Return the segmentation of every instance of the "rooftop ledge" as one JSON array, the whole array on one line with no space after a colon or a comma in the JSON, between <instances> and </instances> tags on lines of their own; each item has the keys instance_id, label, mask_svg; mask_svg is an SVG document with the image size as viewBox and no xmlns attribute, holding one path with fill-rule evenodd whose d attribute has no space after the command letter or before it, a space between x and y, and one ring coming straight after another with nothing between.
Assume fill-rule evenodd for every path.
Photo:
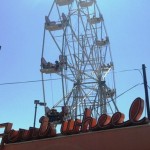
<instances>
[{"instance_id":1,"label":"rooftop ledge","mask_svg":"<svg viewBox=\"0 0 150 150\"><path fill-rule=\"evenodd\" d=\"M128 127L112 129L106 130L89 132L71 135L67 135L65 136L60 134L56 137L44 139L35 140L33 141L23 142L11 144L6 144L2 150L45 150L49 149L54 150L63 150L63 149L67 150L71 149L72 150L79 150L83 149L86 150L90 150L93 148L96 150L105 149L105 150L109 149L114 150L127 150L125 149L131 150L129 149L136 150L140 150L144 149L145 150L149 150L150 144L149 140L150 138L150 124L145 124L147 125L141 125Z\"/></svg>"}]
</instances>

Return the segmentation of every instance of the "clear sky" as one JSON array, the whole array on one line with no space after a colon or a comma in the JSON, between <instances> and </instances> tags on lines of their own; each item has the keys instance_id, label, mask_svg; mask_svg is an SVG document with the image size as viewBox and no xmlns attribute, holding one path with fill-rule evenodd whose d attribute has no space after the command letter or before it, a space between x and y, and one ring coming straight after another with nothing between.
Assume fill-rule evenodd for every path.
<instances>
[{"instance_id":1,"label":"clear sky","mask_svg":"<svg viewBox=\"0 0 150 150\"><path fill-rule=\"evenodd\" d=\"M42 101L43 99L41 82L22 84L11 84L2 85L3 83L7 83L23 81L39 80L41 79L40 68L40 63L42 47L43 31L45 15L47 15L52 4L52 0L15 0L11 1L6 0L1 2L0 7L0 44L2 47L0 53L0 123L10 122L14 124L14 129L23 128L27 129L28 127L33 126L34 110L34 100L37 99ZM147 68L147 73L148 83L150 86L150 62L149 58L150 54L150 15L149 11L150 1L146 0L97 0L99 6L104 17L105 23L110 40L113 59L115 66L115 70L117 93L119 95L133 86L139 83L142 83L142 77L139 71L133 69L141 69L142 64L146 64ZM128 116L128 112L131 102L137 97L141 97L145 100L143 85L137 87L129 92L118 98L117 103L121 112ZM56 98L57 93L55 89L53 91L53 100L47 100L48 105L51 105L58 101ZM44 111L43 107L38 107L37 116L37 123L40 116L44 115ZM52 50L50 55L55 55L54 49ZM55 84L55 81L49 84ZM125 71L126 70L133 70L131 71ZM50 88L50 94L52 92Z\"/></svg>"}]
</instances>

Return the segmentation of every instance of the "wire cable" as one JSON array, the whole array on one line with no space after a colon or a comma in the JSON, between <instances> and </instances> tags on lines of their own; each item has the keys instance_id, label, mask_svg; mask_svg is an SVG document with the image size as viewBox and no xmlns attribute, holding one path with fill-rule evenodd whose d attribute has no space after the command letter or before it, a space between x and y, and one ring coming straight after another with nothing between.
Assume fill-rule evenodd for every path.
<instances>
[{"instance_id":1,"label":"wire cable","mask_svg":"<svg viewBox=\"0 0 150 150\"><path fill-rule=\"evenodd\" d=\"M55 79L50 79L38 80L24 81L10 82L4 83L0 83L0 86L5 85L9 85L18 84L22 84L33 83L40 82L45 81L43 82L54 80L58 80L62 78L53 78Z\"/></svg>"},{"instance_id":2,"label":"wire cable","mask_svg":"<svg viewBox=\"0 0 150 150\"><path fill-rule=\"evenodd\" d=\"M116 99L128 92L134 88L138 86L143 84L144 83L139 83L135 85L130 88L116 97Z\"/></svg>"},{"instance_id":3,"label":"wire cable","mask_svg":"<svg viewBox=\"0 0 150 150\"><path fill-rule=\"evenodd\" d=\"M141 71L141 69L126 69L128 70L123 70L115 72L116 73L131 72L134 71L138 71L141 75L143 78L143 75Z\"/></svg>"}]
</instances>

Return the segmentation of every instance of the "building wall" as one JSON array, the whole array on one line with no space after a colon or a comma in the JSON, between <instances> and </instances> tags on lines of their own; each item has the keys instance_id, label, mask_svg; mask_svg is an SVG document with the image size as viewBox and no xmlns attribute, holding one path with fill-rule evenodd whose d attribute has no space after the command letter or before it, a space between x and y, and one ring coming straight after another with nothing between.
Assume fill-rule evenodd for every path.
<instances>
[{"instance_id":1,"label":"building wall","mask_svg":"<svg viewBox=\"0 0 150 150\"><path fill-rule=\"evenodd\" d=\"M76 135L64 136L58 136L54 138L45 139L41 140L25 142L24 143L12 144L5 145L3 149L1 150L150 150L150 125L141 125L143 126L129 127L117 129L113 129L104 131L100 131L85 133L80 134Z\"/></svg>"}]
</instances>

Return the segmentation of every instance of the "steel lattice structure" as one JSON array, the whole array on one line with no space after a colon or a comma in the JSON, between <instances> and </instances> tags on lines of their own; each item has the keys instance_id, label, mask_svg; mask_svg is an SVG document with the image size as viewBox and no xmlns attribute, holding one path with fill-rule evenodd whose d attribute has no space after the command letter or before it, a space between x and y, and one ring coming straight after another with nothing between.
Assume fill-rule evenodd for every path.
<instances>
[{"instance_id":1,"label":"steel lattice structure","mask_svg":"<svg viewBox=\"0 0 150 150\"><path fill-rule=\"evenodd\" d=\"M59 106L65 106L68 110L67 119L71 118L73 119L78 118L82 118L85 108L90 108L92 111L92 116L96 118L102 114L111 114L118 110L115 102L116 92L114 74L114 64L112 59L109 38L107 34L104 22L104 19L97 4L96 0L87 0L83 1L79 0L55 0L52 5L48 14L45 19L42 54L41 63L41 68L42 78L44 79L45 74L54 74L61 77L62 81L62 99L55 104L52 108L56 108ZM45 48L46 46L45 40L46 36L44 35L48 32L49 34L49 44L55 45L55 52L57 52L59 60L54 63L48 63L45 59L46 56L49 59L45 51L49 51ZM43 82L43 90L44 88L44 80ZM46 99L44 94L44 101Z\"/></svg>"}]
</instances>

